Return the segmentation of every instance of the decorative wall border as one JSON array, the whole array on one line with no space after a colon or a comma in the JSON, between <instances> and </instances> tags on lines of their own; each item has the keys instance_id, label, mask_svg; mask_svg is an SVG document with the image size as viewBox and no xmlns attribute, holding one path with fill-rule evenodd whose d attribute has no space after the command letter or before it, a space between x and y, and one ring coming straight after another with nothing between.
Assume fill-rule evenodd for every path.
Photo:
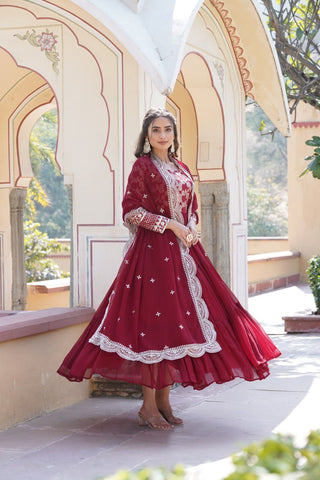
<instances>
[{"instance_id":1,"label":"decorative wall border","mask_svg":"<svg viewBox=\"0 0 320 480\"><path fill-rule=\"evenodd\" d=\"M292 123L292 126L295 128L319 128L320 126L320 122L318 121L303 121L301 122L296 122Z\"/></svg>"},{"instance_id":2,"label":"decorative wall border","mask_svg":"<svg viewBox=\"0 0 320 480\"><path fill-rule=\"evenodd\" d=\"M243 55L244 49L240 45L240 37L236 35L236 28L232 24L232 19L224 5L224 2L220 0L209 0L219 14L222 21L229 35L240 73L245 93L247 95L254 99L252 91L253 87L253 83L249 79L250 73L247 67L246 69L247 62Z\"/></svg>"}]
</instances>

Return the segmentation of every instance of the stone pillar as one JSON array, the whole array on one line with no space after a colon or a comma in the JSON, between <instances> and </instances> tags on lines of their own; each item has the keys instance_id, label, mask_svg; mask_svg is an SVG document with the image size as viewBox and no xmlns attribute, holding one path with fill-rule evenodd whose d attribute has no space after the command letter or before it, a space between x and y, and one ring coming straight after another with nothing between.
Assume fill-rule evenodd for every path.
<instances>
[{"instance_id":1,"label":"stone pillar","mask_svg":"<svg viewBox=\"0 0 320 480\"><path fill-rule=\"evenodd\" d=\"M199 183L199 189L201 200L201 241L210 258L218 272L226 284L230 286L230 252L229 229L229 195L227 182L207 182Z\"/></svg>"},{"instance_id":2,"label":"stone pillar","mask_svg":"<svg viewBox=\"0 0 320 480\"><path fill-rule=\"evenodd\" d=\"M23 222L23 215L27 190L19 188L14 188L10 193L10 212L11 234L12 267L12 310L24 310L26 305L27 287L25 269L24 237Z\"/></svg>"},{"instance_id":3,"label":"stone pillar","mask_svg":"<svg viewBox=\"0 0 320 480\"><path fill-rule=\"evenodd\" d=\"M203 183L199 183L199 190L201 202L201 241L212 263L214 263L214 252L215 236L214 221L213 206L214 202L213 187L213 183L201 182Z\"/></svg>"}]
</instances>

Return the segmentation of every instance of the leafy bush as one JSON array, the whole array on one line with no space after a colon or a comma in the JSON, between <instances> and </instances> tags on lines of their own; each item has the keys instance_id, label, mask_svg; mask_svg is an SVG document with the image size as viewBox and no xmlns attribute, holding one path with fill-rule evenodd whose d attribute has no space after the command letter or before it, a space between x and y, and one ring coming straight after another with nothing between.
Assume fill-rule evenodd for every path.
<instances>
[{"instance_id":1,"label":"leafy bush","mask_svg":"<svg viewBox=\"0 0 320 480\"><path fill-rule=\"evenodd\" d=\"M153 468L145 468L136 472L133 472L125 470L120 470L114 475L110 477L105 478L104 480L183 480L185 477L185 471L183 466L177 465L173 470L169 470L163 467Z\"/></svg>"},{"instance_id":2,"label":"leafy bush","mask_svg":"<svg viewBox=\"0 0 320 480\"><path fill-rule=\"evenodd\" d=\"M298 446L295 442L293 436L277 434L260 443L254 443L243 449L240 453L233 456L233 463L235 467L235 471L223 480L320 480L320 430L311 432L303 445ZM172 471L165 468L147 468L134 472L124 470L118 471L115 475L107 477L103 480L184 480L186 477L186 472L183 466L177 465Z\"/></svg>"},{"instance_id":3,"label":"leafy bush","mask_svg":"<svg viewBox=\"0 0 320 480\"><path fill-rule=\"evenodd\" d=\"M24 236L25 258L25 263L27 282L50 280L70 276L70 274L65 272L61 272L58 266L50 259L48 257L51 253L69 250L69 247L63 245L57 241L49 239L47 233L41 233L38 227L40 224L28 220L24 222Z\"/></svg>"},{"instance_id":4,"label":"leafy bush","mask_svg":"<svg viewBox=\"0 0 320 480\"><path fill-rule=\"evenodd\" d=\"M235 472L228 476L225 480L312 480L320 479L320 431L312 431L309 435L304 445L300 447L296 445L292 436L277 435L259 444L254 443L247 447L240 454L233 456L233 462L236 468Z\"/></svg>"},{"instance_id":5,"label":"leafy bush","mask_svg":"<svg viewBox=\"0 0 320 480\"><path fill-rule=\"evenodd\" d=\"M275 131L273 125L259 106L251 103L247 105L246 112L247 134L247 196L248 218L248 235L256 237L281 236L286 236L288 232L287 227L288 216L287 207L287 163L286 140L280 133ZM261 130L273 133L268 135Z\"/></svg>"},{"instance_id":6,"label":"leafy bush","mask_svg":"<svg viewBox=\"0 0 320 480\"><path fill-rule=\"evenodd\" d=\"M300 175L300 177L304 175L305 173L310 172L311 172L314 178L320 179L320 137L318 136L313 136L311 140L309 140L305 141L306 145L315 147L314 152L312 155L305 157L305 160L310 162Z\"/></svg>"},{"instance_id":7,"label":"leafy bush","mask_svg":"<svg viewBox=\"0 0 320 480\"><path fill-rule=\"evenodd\" d=\"M316 308L315 314L320 314L320 256L318 255L312 257L309 261L309 266L306 271L308 276L308 281L313 295L315 300Z\"/></svg>"}]
</instances>

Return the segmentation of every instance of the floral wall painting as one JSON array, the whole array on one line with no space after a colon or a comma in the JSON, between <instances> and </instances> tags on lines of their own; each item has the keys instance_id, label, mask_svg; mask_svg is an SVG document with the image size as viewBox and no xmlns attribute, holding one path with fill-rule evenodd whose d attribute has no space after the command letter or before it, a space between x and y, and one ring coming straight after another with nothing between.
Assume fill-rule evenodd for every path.
<instances>
[{"instance_id":1,"label":"floral wall painting","mask_svg":"<svg viewBox=\"0 0 320 480\"><path fill-rule=\"evenodd\" d=\"M57 35L54 35L51 31L50 33L47 27L46 31L38 35L33 28L30 33L29 29L24 35L17 34L13 35L17 37L21 40L27 40L32 46L41 48L41 51L43 51L48 59L52 62L52 68L58 75L59 71L58 66L58 62L60 61L59 54L56 50L57 39Z\"/></svg>"}]
</instances>

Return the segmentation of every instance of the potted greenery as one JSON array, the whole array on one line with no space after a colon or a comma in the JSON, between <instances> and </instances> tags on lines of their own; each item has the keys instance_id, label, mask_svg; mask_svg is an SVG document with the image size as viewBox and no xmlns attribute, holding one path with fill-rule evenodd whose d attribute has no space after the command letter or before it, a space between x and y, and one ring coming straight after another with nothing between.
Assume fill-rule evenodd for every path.
<instances>
[{"instance_id":1,"label":"potted greenery","mask_svg":"<svg viewBox=\"0 0 320 480\"><path fill-rule=\"evenodd\" d=\"M314 255L309 261L309 266L306 271L308 278L308 282L315 301L316 309L314 312L310 312L310 314L298 314L291 316L282 317L285 322L285 331L288 333L305 333L320 332L320 255Z\"/></svg>"},{"instance_id":2,"label":"potted greenery","mask_svg":"<svg viewBox=\"0 0 320 480\"><path fill-rule=\"evenodd\" d=\"M320 255L316 255L309 260L309 266L307 270L306 269L308 276L308 280L312 293L314 297L316 308L315 314L320 315Z\"/></svg>"}]
</instances>

